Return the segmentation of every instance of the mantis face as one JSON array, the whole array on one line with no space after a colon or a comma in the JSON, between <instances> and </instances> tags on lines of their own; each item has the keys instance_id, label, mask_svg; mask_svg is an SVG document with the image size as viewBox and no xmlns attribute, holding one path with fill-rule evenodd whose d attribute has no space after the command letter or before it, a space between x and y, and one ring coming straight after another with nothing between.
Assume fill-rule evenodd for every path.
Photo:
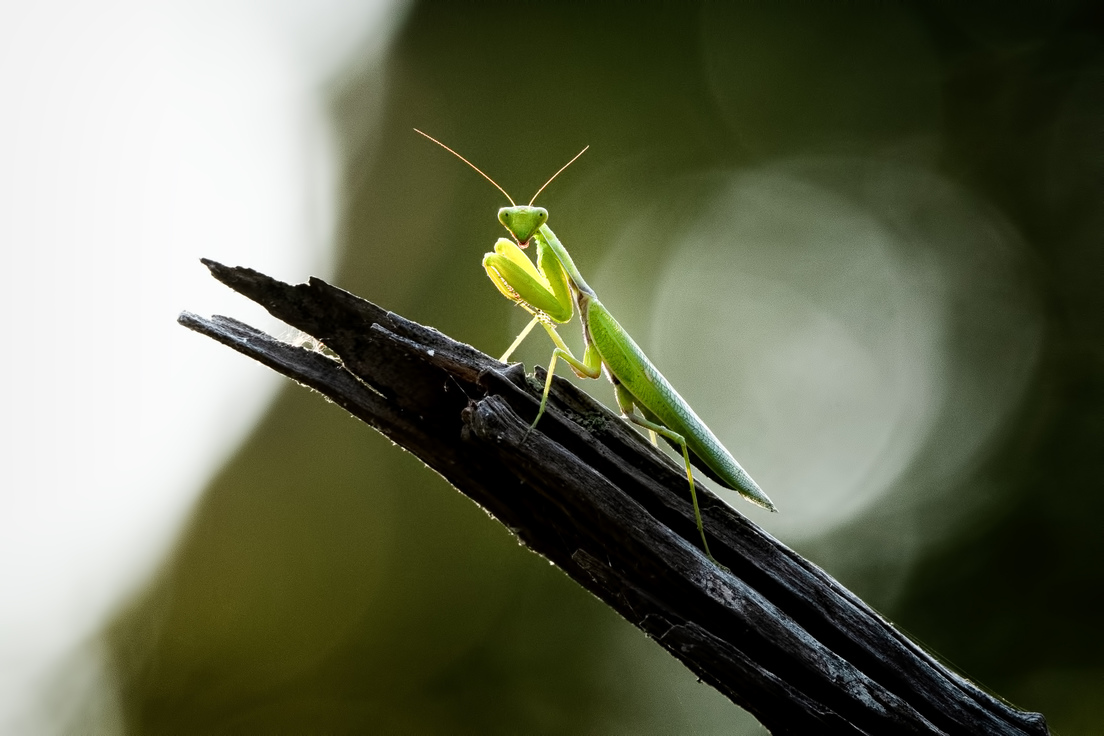
<instances>
[{"instance_id":1,"label":"mantis face","mask_svg":"<svg viewBox=\"0 0 1104 736\"><path fill-rule=\"evenodd\" d=\"M511 234L522 248L527 247L529 240L547 220L548 212L545 208L526 205L515 205L501 208L498 213L498 218L503 225Z\"/></svg>"}]
</instances>

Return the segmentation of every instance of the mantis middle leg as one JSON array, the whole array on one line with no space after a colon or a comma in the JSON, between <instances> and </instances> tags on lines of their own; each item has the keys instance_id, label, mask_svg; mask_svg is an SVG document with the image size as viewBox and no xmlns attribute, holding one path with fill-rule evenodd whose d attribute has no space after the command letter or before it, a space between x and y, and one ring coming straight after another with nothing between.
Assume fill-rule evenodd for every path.
<instances>
[{"instance_id":1,"label":"mantis middle leg","mask_svg":"<svg viewBox=\"0 0 1104 736\"><path fill-rule=\"evenodd\" d=\"M600 377L602 365L600 356L594 346L588 344L582 362L576 358L550 323L542 321L543 325L551 338L556 345L547 370L547 376L538 413L529 430L530 431L536 426L545 411L557 361L562 358L570 365L575 374L581 378L587 378L596 379Z\"/></svg>"}]
</instances>

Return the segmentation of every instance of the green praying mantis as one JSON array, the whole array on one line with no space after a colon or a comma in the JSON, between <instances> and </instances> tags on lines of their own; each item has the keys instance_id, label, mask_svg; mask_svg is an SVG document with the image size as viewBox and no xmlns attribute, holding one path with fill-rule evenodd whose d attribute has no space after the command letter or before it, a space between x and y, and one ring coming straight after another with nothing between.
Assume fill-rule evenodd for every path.
<instances>
[{"instance_id":1,"label":"green praying mantis","mask_svg":"<svg viewBox=\"0 0 1104 736\"><path fill-rule=\"evenodd\" d=\"M774 512L773 503L652 363L587 284L562 243L547 225L548 211L532 204L549 184L588 149L584 149L552 176L535 194L528 205L517 205L507 192L479 168L451 148L419 130L414 130L456 156L495 186L511 204L498 210L498 219L514 239L500 238L483 259L484 270L501 293L534 316L500 360L504 363L538 323L542 325L555 345L537 415L529 429L535 428L546 409L556 362L564 359L579 378L598 379L604 370L614 387L617 404L625 420L650 432L654 443L658 434L682 452L697 527L707 556L712 560L697 499L691 457L702 471L723 486L736 491L753 503ZM577 306L582 326L585 345L583 360L577 359L559 335L554 324L569 323ZM536 265L522 251L532 242L536 243Z\"/></svg>"}]
</instances>

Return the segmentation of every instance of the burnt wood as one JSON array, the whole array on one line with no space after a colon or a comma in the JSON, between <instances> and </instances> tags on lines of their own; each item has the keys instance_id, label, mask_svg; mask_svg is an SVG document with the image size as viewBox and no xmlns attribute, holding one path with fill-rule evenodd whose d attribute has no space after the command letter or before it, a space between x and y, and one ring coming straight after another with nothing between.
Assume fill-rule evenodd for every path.
<instances>
[{"instance_id":1,"label":"burnt wood","mask_svg":"<svg viewBox=\"0 0 1104 736\"><path fill-rule=\"evenodd\" d=\"M179 322L226 345L315 390L411 452L514 533L529 549L543 555L689 667L699 677L755 716L774 734L1048 734L1044 716L1015 709L945 667L817 566L794 553L699 484L701 509L712 552L725 569L718 568L701 552L683 468L654 447L610 411L565 380L555 379L548 409L538 429L526 434L539 403L544 371L529 379L519 363L508 367L477 350L316 279L293 287L252 270L203 261L216 279L265 307L271 314L317 340L323 348L292 346L233 319L181 313Z\"/></svg>"}]
</instances>

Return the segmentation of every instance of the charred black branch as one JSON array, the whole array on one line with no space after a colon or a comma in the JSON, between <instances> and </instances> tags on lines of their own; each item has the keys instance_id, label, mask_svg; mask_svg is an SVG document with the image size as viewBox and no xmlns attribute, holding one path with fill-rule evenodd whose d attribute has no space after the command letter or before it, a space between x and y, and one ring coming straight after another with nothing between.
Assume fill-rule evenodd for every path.
<instances>
[{"instance_id":1,"label":"charred black branch","mask_svg":"<svg viewBox=\"0 0 1104 736\"><path fill-rule=\"evenodd\" d=\"M321 393L414 454L516 534L527 547L548 558L776 734L845 733L888 734L1048 734L1043 716L1014 709L944 667L822 570L778 542L699 485L699 496L711 549L726 571L709 562L695 543L698 537L682 468L646 442L616 416L566 381L554 381L550 406L538 429L525 436L538 405L539 393L518 364L509 367L432 329L409 321L317 279L293 287L248 269L204 261L216 278L324 345L325 352L286 344L232 319L181 314L179 321Z\"/></svg>"}]
</instances>

